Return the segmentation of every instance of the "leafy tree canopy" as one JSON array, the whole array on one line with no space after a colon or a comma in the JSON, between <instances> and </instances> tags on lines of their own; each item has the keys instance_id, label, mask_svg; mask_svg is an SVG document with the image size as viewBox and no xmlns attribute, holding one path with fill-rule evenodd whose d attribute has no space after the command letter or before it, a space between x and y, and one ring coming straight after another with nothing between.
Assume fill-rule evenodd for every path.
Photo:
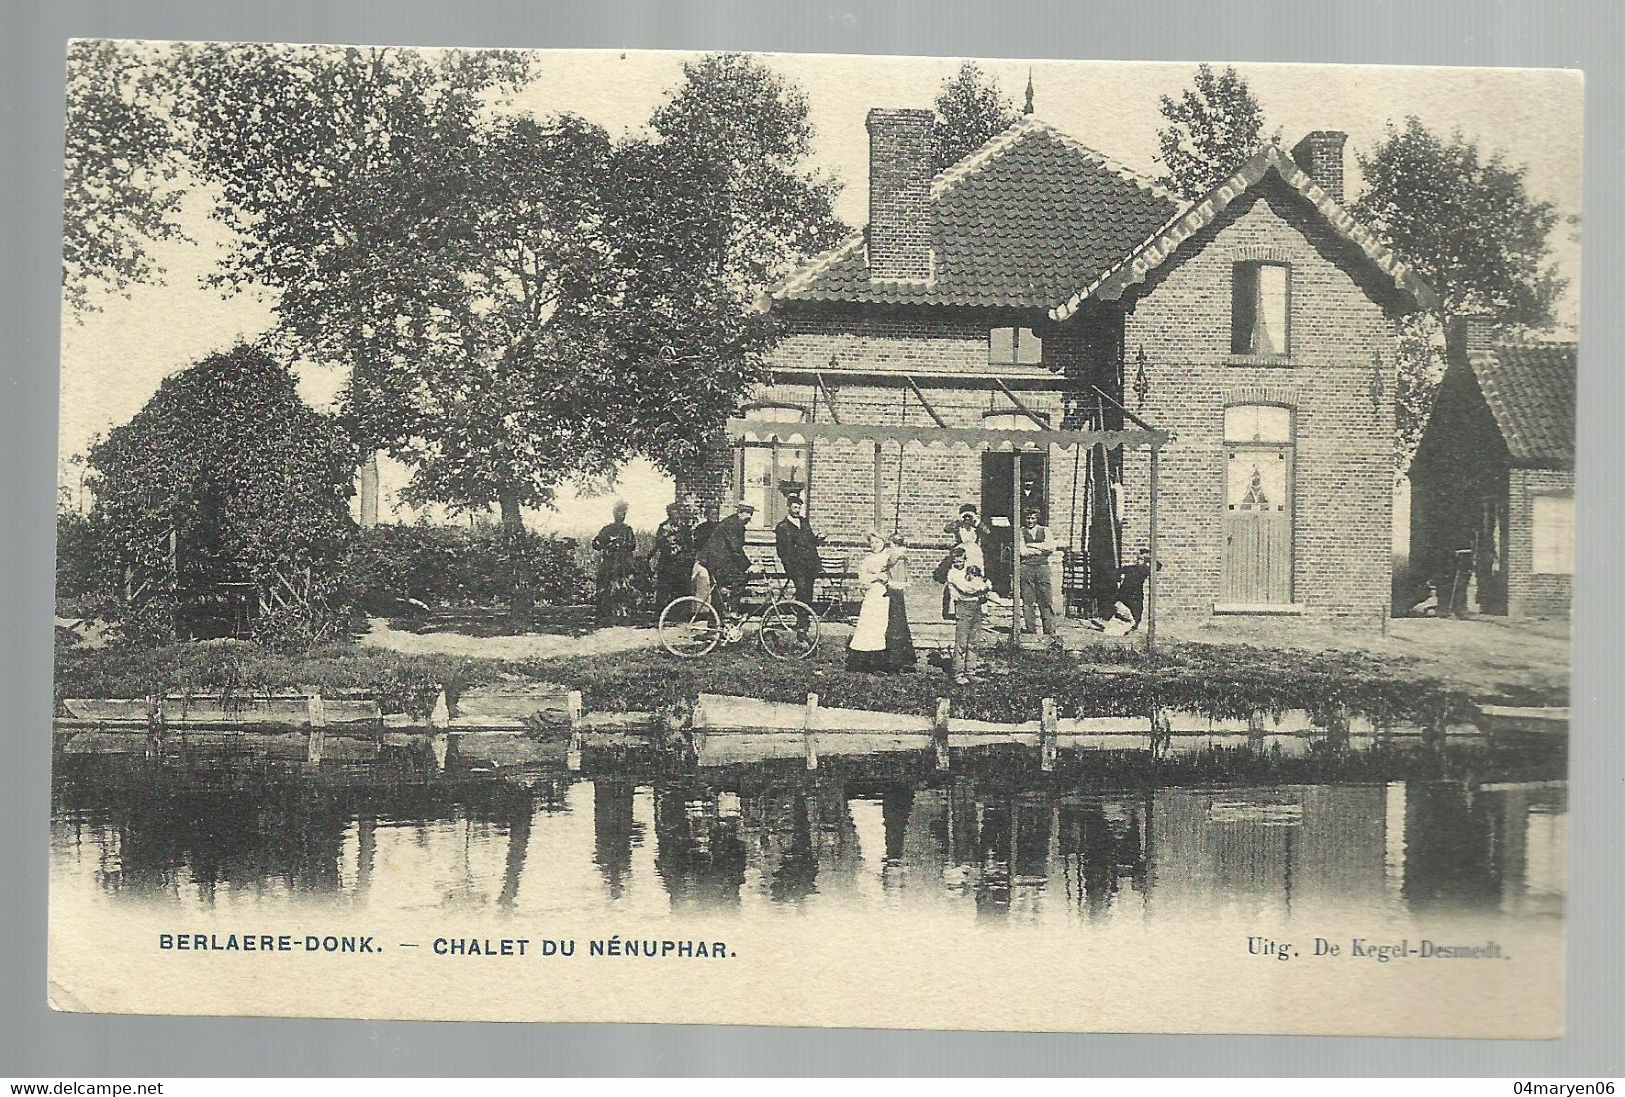
<instances>
[{"instance_id":1,"label":"leafy tree canopy","mask_svg":"<svg viewBox=\"0 0 1625 1097\"><path fill-rule=\"evenodd\" d=\"M97 40L70 41L67 56L62 279L66 304L76 315L94 309L94 292L124 292L131 282L153 280L160 275L149 246L155 241L183 237L177 215L185 190L179 179L184 162L177 150L172 113L166 106L176 93L171 55L158 47Z\"/></svg>"},{"instance_id":2,"label":"leafy tree canopy","mask_svg":"<svg viewBox=\"0 0 1625 1097\"><path fill-rule=\"evenodd\" d=\"M1201 64L1195 73L1194 84L1177 98L1161 96L1161 113L1170 125L1158 130L1159 160L1166 169L1158 182L1186 200L1197 200L1233 172L1237 166L1258 152L1269 139L1264 132L1264 111L1245 80L1231 66L1216 75L1210 65Z\"/></svg>"},{"instance_id":3,"label":"leafy tree canopy","mask_svg":"<svg viewBox=\"0 0 1625 1097\"><path fill-rule=\"evenodd\" d=\"M463 307L469 294L454 256L464 179L456 152L469 148L482 106L527 77L524 55L475 50L428 54L413 49L258 45L206 45L189 54L191 154L203 178L218 188L217 216L237 234L214 282L228 291L256 285L275 289L279 332L293 354L350 368L342 399L346 421L363 444L388 448L405 442L399 405L410 396L414 376L398 366L422 352L448 314Z\"/></svg>"},{"instance_id":4,"label":"leafy tree canopy","mask_svg":"<svg viewBox=\"0 0 1625 1097\"><path fill-rule=\"evenodd\" d=\"M608 398L629 430L632 450L672 470L695 458L711 443L723 420L761 377L760 358L775 336L775 324L753 307L761 292L805 258L834 246L848 229L832 214L839 183L804 167L812 136L806 95L761 61L727 53L684 64L683 81L651 118L650 138L625 141L616 153L622 187L613 220L622 290L604 313L604 331L625 376Z\"/></svg>"},{"instance_id":5,"label":"leafy tree canopy","mask_svg":"<svg viewBox=\"0 0 1625 1097\"><path fill-rule=\"evenodd\" d=\"M943 81L934 103L937 119L935 130L935 164L938 171L945 169L981 147L994 136L1013 125L1020 117L1013 102L1002 91L996 78L986 75L974 62L965 61L954 76Z\"/></svg>"},{"instance_id":6,"label":"leafy tree canopy","mask_svg":"<svg viewBox=\"0 0 1625 1097\"><path fill-rule=\"evenodd\" d=\"M1476 145L1458 133L1444 141L1411 116L1401 128L1390 123L1383 140L1359 161L1366 186L1352 210L1425 278L1440 296L1439 314L1412 317L1401 323L1397 351L1396 460L1403 469L1421 438L1444 370L1442 320L1469 311L1487 313L1505 327L1547 328L1553 322L1553 306L1565 284L1548 261L1548 239L1559 218L1551 203L1532 200L1524 186L1525 168L1507 164L1499 155L1482 158Z\"/></svg>"},{"instance_id":7,"label":"leafy tree canopy","mask_svg":"<svg viewBox=\"0 0 1625 1097\"><path fill-rule=\"evenodd\" d=\"M1559 218L1551 203L1533 200L1525 189L1525 168L1507 164L1499 154L1482 158L1476 144L1457 133L1445 141L1410 116L1402 128L1389 123L1384 140L1369 154L1358 158L1366 187L1352 209L1431 284L1440 295L1445 316L1469 309L1489 312L1502 323L1540 328L1551 326L1553 305L1565 285L1548 262L1548 240Z\"/></svg>"}]
</instances>

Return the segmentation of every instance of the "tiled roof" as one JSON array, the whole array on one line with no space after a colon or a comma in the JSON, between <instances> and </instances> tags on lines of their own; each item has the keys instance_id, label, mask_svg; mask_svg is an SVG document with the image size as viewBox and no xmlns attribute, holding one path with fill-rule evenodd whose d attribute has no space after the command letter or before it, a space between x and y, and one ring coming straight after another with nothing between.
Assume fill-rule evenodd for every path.
<instances>
[{"instance_id":1,"label":"tiled roof","mask_svg":"<svg viewBox=\"0 0 1625 1097\"><path fill-rule=\"evenodd\" d=\"M771 301L819 301L1051 309L1094 281L1178 211L1179 201L1153 183L1029 115L938 176L931 186L934 275L925 282L870 281L861 230L781 283L770 292Z\"/></svg>"},{"instance_id":2,"label":"tiled roof","mask_svg":"<svg viewBox=\"0 0 1625 1097\"><path fill-rule=\"evenodd\" d=\"M1471 354L1469 359L1485 399L1499 427L1514 463L1572 464L1574 457L1577 355L1577 344L1553 342L1506 345Z\"/></svg>"},{"instance_id":3,"label":"tiled roof","mask_svg":"<svg viewBox=\"0 0 1625 1097\"><path fill-rule=\"evenodd\" d=\"M1074 313L1087 299L1116 300L1129 288L1143 281L1192 237L1210 225L1233 201L1258 184L1271 170L1312 204L1335 232L1355 247L1419 308L1437 307L1437 298L1423 280L1319 186L1278 146L1269 144L1201 199L1160 225L1099 278L1079 284L1080 288L1050 314L1053 319L1063 320Z\"/></svg>"}]
</instances>

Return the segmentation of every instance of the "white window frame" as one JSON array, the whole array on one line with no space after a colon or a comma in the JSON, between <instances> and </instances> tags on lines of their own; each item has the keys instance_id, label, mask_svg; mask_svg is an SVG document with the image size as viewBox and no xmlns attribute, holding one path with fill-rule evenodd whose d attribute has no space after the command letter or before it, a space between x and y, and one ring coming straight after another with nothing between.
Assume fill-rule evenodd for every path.
<instances>
[{"instance_id":1,"label":"white window frame","mask_svg":"<svg viewBox=\"0 0 1625 1097\"><path fill-rule=\"evenodd\" d=\"M1531 574L1573 576L1574 522L1573 493L1560 491L1531 491L1530 496ZM1542 502L1550 506L1562 504L1564 509L1542 521ZM1560 523L1554 526L1550 520L1555 517Z\"/></svg>"}]
</instances>

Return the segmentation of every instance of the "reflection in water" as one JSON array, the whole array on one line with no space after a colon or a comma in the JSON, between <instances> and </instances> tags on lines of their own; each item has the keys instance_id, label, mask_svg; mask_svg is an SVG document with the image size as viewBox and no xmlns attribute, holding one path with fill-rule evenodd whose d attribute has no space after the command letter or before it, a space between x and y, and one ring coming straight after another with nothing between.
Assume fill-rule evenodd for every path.
<instances>
[{"instance_id":1,"label":"reflection in water","mask_svg":"<svg viewBox=\"0 0 1625 1097\"><path fill-rule=\"evenodd\" d=\"M649 914L776 908L782 910L956 907L987 922L1069 921L1086 924L1232 911L1275 915L1472 912L1524 917L1561 915L1565 891L1566 787L1562 782L1479 785L1453 780L1226 788L1161 787L1077 788L1049 779L963 774L858 779L833 767L814 773L740 769L659 779L539 777L335 789L289 777L237 777L225 788L196 787L177 771L103 757L64 764L56 782L52 858L55 884L106 896L157 899L190 907L267 907L310 898L387 909L448 907L590 916L619 910Z\"/></svg>"}]
</instances>

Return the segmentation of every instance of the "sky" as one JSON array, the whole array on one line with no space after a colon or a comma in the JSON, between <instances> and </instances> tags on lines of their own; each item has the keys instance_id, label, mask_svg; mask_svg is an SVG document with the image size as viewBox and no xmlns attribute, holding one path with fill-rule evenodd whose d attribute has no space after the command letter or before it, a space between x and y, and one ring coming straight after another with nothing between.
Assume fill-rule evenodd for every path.
<instances>
[{"instance_id":1,"label":"sky","mask_svg":"<svg viewBox=\"0 0 1625 1097\"><path fill-rule=\"evenodd\" d=\"M1482 153L1498 152L1527 167L1526 186L1533 197L1552 202L1563 217L1581 214L1581 76L1576 71L1262 64L1237 64L1287 148L1312 129L1338 129L1349 133L1347 193L1360 192L1357 156L1381 142L1386 124L1413 114L1436 133L1459 131L1478 142ZM99 296L100 313L63 318L59 452L62 486L75 499L82 469L73 461L97 435L135 415L165 376L242 339L252 339L272 327L271 298L253 293L226 298L200 285L226 241L201 197L186 207L190 242L164 242L153 249L165 272L165 284L134 286L128 297ZM1132 168L1155 176L1159 97L1190 86L1195 64L1005 59L977 62L1019 106L1030 72L1037 117ZM863 119L872 106L930 106L943 80L958 70L960 58L767 54L767 63L806 92L814 134L809 165L843 182L835 212L853 227L867 221L867 137ZM510 109L538 114L575 113L617 135L637 131L680 80L683 53L659 51L539 51L539 78L515 97ZM653 527L671 498L670 483L641 461L627 468L613 493L629 500L634 526ZM610 501L601 491L579 493L563 492L557 510L530 516L536 529L581 533L607 521ZM1572 285L1559 308L1561 324L1577 326L1579 255L1578 232L1562 224L1552 233L1553 256ZM317 407L329 403L339 384L336 368L301 366L301 391ZM390 489L404 481L404 469L385 466L386 512Z\"/></svg>"}]
</instances>

